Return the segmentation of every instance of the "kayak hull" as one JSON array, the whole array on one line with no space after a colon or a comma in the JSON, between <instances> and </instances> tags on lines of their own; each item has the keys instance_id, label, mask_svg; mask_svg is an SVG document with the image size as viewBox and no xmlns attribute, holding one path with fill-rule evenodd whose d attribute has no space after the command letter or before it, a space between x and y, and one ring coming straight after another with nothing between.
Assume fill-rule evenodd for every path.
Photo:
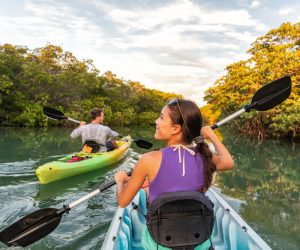
<instances>
[{"instance_id":1,"label":"kayak hull","mask_svg":"<svg viewBox=\"0 0 300 250\"><path fill-rule=\"evenodd\" d=\"M120 141L116 141L119 147L112 151L107 152L91 153L86 153L82 152L68 155L67 156L52 162L47 163L37 168L36 174L41 184L44 184L78 175L105 167L109 166L119 161L126 156L131 144L131 137L124 137L124 140ZM73 162L68 162L74 155L78 155L82 157L86 157L87 159L79 161Z\"/></svg>"},{"instance_id":2,"label":"kayak hull","mask_svg":"<svg viewBox=\"0 0 300 250\"><path fill-rule=\"evenodd\" d=\"M206 194L214 204L214 212L216 220L211 238L215 250L237 250L241 249L246 250L257 250L255 249L272 250L263 239L238 215L213 187L211 187ZM140 190L130 205L125 208L117 208L116 212L106 236L101 249L104 250L130 249L134 250L143 249L141 242L143 232L146 227L146 220L144 216L147 212L146 203L146 196L144 191ZM135 205L138 205L138 210L134 209Z\"/></svg>"}]
</instances>

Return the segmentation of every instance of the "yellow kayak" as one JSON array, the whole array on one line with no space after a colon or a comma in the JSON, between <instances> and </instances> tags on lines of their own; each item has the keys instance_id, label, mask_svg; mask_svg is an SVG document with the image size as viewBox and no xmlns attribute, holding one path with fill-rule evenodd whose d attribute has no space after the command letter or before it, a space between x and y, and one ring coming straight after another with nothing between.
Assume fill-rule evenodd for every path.
<instances>
[{"instance_id":1,"label":"yellow kayak","mask_svg":"<svg viewBox=\"0 0 300 250\"><path fill-rule=\"evenodd\" d=\"M127 153L132 141L130 136L126 136L119 141L116 141L119 147L110 152L88 153L83 152L75 153L71 154L67 156L52 162L47 163L37 168L36 174L41 184L46 184L55 181L67 178L73 176L78 175L105 167L109 166L119 161L126 156ZM71 161L76 157L77 157L81 160L77 161Z\"/></svg>"}]
</instances>

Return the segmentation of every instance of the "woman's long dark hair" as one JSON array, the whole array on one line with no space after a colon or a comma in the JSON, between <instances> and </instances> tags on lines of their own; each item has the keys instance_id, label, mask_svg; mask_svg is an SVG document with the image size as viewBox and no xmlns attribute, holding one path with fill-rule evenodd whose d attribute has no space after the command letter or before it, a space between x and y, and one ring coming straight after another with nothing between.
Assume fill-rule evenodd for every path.
<instances>
[{"instance_id":1,"label":"woman's long dark hair","mask_svg":"<svg viewBox=\"0 0 300 250\"><path fill-rule=\"evenodd\" d=\"M170 110L170 117L173 124L179 124L182 128L183 133L182 140L187 144L191 144L194 138L200 135L200 131L202 127L202 116L200 110L197 105L193 102L189 100L181 99L177 99L176 101L172 101L167 105ZM215 166L212 161L212 154L208 147L208 145L204 142L197 144L195 149L197 154L198 152L202 157L204 162L205 176L205 186L199 191L203 192L207 190L211 186L214 170L215 172Z\"/></svg>"}]
</instances>

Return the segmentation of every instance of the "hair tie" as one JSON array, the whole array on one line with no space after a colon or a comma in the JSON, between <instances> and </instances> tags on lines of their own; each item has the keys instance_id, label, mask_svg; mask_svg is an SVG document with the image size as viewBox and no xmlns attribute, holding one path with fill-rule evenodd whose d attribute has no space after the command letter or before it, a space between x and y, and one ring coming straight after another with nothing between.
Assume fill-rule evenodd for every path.
<instances>
[{"instance_id":1,"label":"hair tie","mask_svg":"<svg viewBox=\"0 0 300 250\"><path fill-rule=\"evenodd\" d=\"M196 144L199 144L204 142L204 139L202 135L198 136L193 139Z\"/></svg>"}]
</instances>

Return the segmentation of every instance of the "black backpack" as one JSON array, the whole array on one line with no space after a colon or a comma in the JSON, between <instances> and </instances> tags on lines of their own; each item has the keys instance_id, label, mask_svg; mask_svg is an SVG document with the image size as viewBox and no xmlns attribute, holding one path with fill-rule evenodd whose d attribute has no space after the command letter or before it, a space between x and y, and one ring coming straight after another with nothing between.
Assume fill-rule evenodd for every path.
<instances>
[{"instance_id":1,"label":"black backpack","mask_svg":"<svg viewBox=\"0 0 300 250\"><path fill-rule=\"evenodd\" d=\"M147 219L147 227L151 236L157 244L174 249L193 249L198 245L210 239L212 232L215 219L213 211L213 203L202 193L195 191L184 191L180 192L165 193L157 197L148 208Z\"/></svg>"}]
</instances>

